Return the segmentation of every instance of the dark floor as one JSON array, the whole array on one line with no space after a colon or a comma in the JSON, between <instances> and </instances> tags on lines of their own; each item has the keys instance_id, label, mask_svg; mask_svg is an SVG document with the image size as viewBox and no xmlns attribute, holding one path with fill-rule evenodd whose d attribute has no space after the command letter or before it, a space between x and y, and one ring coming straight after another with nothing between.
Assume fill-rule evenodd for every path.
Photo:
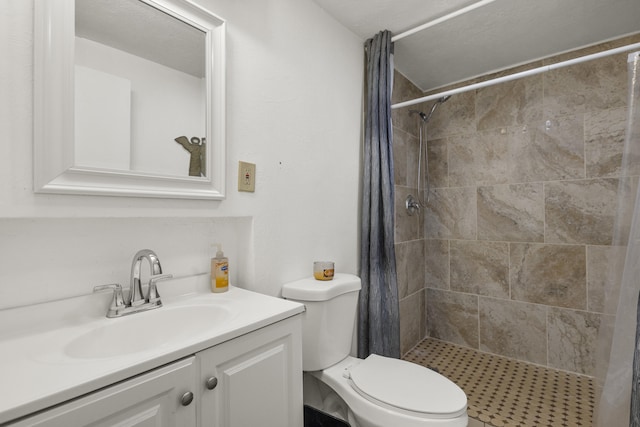
<instances>
[{"instance_id":1,"label":"dark floor","mask_svg":"<svg viewBox=\"0 0 640 427\"><path fill-rule=\"evenodd\" d=\"M489 354L429 338L419 344L406 355L404 359L427 367L434 368L460 386L468 396L468 417L484 422L487 426L530 427L569 427L591 426L593 411L595 404L595 392L592 378L546 368L528 363Z\"/></svg>"},{"instance_id":2,"label":"dark floor","mask_svg":"<svg viewBox=\"0 0 640 427\"><path fill-rule=\"evenodd\" d=\"M305 405L304 408L304 427L350 427L350 424L342 420L336 418L319 410L309 406Z\"/></svg>"}]
</instances>

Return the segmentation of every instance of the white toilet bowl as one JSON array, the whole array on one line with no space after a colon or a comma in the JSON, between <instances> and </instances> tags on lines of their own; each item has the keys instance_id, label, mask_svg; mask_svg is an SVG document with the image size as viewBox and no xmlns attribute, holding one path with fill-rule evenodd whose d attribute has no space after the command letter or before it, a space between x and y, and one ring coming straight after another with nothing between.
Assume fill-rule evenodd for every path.
<instances>
[{"instance_id":1,"label":"white toilet bowl","mask_svg":"<svg viewBox=\"0 0 640 427\"><path fill-rule=\"evenodd\" d=\"M466 395L459 387L443 376L424 367L401 360L372 355L365 360L349 357L326 369L309 373L334 391L346 404L350 413L345 419L354 427L425 427L429 426L464 427L468 424Z\"/></svg>"},{"instance_id":2,"label":"white toilet bowl","mask_svg":"<svg viewBox=\"0 0 640 427\"><path fill-rule=\"evenodd\" d=\"M305 372L305 402L338 417L348 421L352 427L466 427L468 422L466 395L462 389L442 375L414 363L372 354L364 360L349 356L357 306L357 298L361 285L358 276L337 274L331 282L320 282L310 278L283 285L283 297L304 303L306 310L303 316L303 368ZM320 390L312 399L308 395L309 375L316 380L313 385Z\"/></svg>"}]
</instances>

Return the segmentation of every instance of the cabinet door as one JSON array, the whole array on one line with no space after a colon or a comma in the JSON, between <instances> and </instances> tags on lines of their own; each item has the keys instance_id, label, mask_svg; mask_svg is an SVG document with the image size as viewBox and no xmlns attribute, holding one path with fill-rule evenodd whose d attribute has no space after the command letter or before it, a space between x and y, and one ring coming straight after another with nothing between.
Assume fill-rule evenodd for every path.
<instances>
[{"instance_id":1,"label":"cabinet door","mask_svg":"<svg viewBox=\"0 0 640 427\"><path fill-rule=\"evenodd\" d=\"M195 398L196 390L196 376L195 357L190 357L125 381L59 406L11 425L14 426L65 427L75 426L108 427L178 427L196 426L196 408ZM185 392L194 392L194 401L187 406L183 406L181 399Z\"/></svg>"},{"instance_id":2,"label":"cabinet door","mask_svg":"<svg viewBox=\"0 0 640 427\"><path fill-rule=\"evenodd\" d=\"M300 316L298 315L206 350L196 355L199 360L201 388L199 427L302 427L303 421L301 335ZM207 381L216 378L218 384L211 390L207 388Z\"/></svg>"}]
</instances>

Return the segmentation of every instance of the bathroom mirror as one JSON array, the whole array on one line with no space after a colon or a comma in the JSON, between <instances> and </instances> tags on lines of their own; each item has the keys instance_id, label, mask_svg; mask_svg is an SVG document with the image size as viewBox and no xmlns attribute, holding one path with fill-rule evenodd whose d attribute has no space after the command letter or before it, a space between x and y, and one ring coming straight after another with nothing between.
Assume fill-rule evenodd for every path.
<instances>
[{"instance_id":1,"label":"bathroom mirror","mask_svg":"<svg viewBox=\"0 0 640 427\"><path fill-rule=\"evenodd\" d=\"M50 193L208 199L223 199L225 170L225 112L224 21L187 0L35 0L34 52L34 191L41 193Z\"/></svg>"}]
</instances>

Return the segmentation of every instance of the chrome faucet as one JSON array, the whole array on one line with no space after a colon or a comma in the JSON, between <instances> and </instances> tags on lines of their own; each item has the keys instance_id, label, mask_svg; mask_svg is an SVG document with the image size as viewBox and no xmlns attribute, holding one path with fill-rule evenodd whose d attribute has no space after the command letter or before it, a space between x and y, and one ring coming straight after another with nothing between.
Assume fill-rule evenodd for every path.
<instances>
[{"instance_id":1,"label":"chrome faucet","mask_svg":"<svg viewBox=\"0 0 640 427\"><path fill-rule=\"evenodd\" d=\"M124 298L121 285L117 284L102 285L94 287L94 292L109 289L113 289L114 293L112 302L106 317L120 317L129 314L161 307L162 303L156 285L158 281L164 280L174 277L170 274L162 274L162 270L158 256L152 250L144 249L137 252L133 259L132 263L130 281L130 288L126 298ZM143 259L147 260L150 266L150 276L148 284L147 295L143 296L140 270Z\"/></svg>"},{"instance_id":2,"label":"chrome faucet","mask_svg":"<svg viewBox=\"0 0 640 427\"><path fill-rule=\"evenodd\" d=\"M147 302L143 296L140 278L140 270L143 258L149 261L151 278L158 275L162 275L162 269L157 255L152 250L144 249L137 252L133 259L132 263L130 279L130 291L126 300L125 303L130 306L137 306ZM149 288L151 288L151 279L149 283Z\"/></svg>"}]
</instances>

